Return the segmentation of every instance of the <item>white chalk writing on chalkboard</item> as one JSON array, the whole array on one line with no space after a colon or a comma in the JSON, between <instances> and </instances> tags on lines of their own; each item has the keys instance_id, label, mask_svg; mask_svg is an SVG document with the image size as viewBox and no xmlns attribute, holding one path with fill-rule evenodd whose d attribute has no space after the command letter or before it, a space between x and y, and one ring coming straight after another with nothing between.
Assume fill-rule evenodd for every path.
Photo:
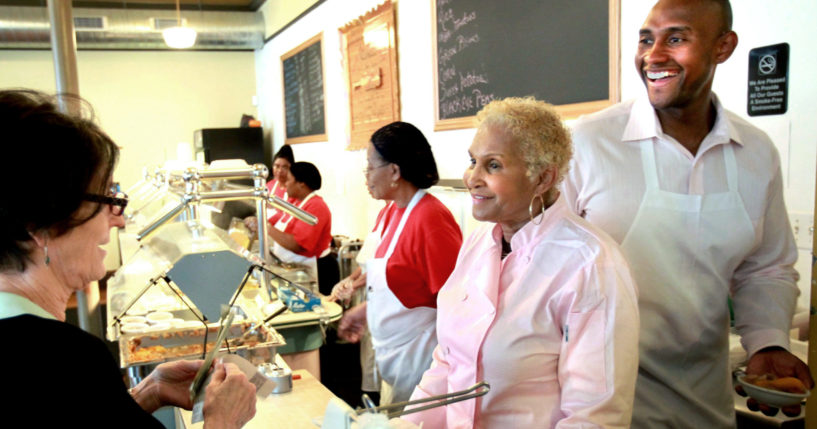
<instances>
[{"instance_id":1,"label":"white chalk writing on chalkboard","mask_svg":"<svg viewBox=\"0 0 817 429\"><path fill-rule=\"evenodd\" d=\"M285 117L286 123L286 133L289 138L320 134L325 132L322 71L321 56L321 42L319 40L292 56L283 60Z\"/></svg>"},{"instance_id":2,"label":"white chalk writing on chalkboard","mask_svg":"<svg viewBox=\"0 0 817 429\"><path fill-rule=\"evenodd\" d=\"M609 43L612 32L617 31L616 19L611 19L618 8L619 0L504 0L433 0L434 28L435 87L437 122L434 127L449 129L472 126L472 118L486 103L499 98L532 96L564 108L568 116L597 110L617 100L617 48Z\"/></svg>"},{"instance_id":3,"label":"white chalk writing on chalkboard","mask_svg":"<svg viewBox=\"0 0 817 429\"><path fill-rule=\"evenodd\" d=\"M496 98L490 89L490 77L486 71L474 69L458 71L454 61L459 54L480 43L480 36L477 32L478 20L479 16L476 11L468 10L457 12L451 7L454 1L450 0L437 0L437 36L439 76L440 76L438 92L441 119L457 116L461 113L477 110L492 100Z\"/></svg>"}]
</instances>

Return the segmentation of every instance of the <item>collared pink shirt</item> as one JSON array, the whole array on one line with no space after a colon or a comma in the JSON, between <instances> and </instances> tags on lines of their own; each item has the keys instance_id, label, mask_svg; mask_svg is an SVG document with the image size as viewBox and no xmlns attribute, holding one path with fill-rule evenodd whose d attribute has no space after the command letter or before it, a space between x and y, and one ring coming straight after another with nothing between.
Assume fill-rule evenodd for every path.
<instances>
[{"instance_id":1,"label":"collared pink shirt","mask_svg":"<svg viewBox=\"0 0 817 429\"><path fill-rule=\"evenodd\" d=\"M483 380L491 385L491 391L482 397L408 415L402 418L432 428L456 428L629 427L638 361L638 317L636 288L620 249L607 235L569 211L560 197L545 213L516 232L511 241L512 252L501 260L501 230L498 224L485 224L473 232L463 244L454 270L438 295L437 346L431 368L425 373L411 399L416 399L461 390Z\"/></svg>"}]
</instances>

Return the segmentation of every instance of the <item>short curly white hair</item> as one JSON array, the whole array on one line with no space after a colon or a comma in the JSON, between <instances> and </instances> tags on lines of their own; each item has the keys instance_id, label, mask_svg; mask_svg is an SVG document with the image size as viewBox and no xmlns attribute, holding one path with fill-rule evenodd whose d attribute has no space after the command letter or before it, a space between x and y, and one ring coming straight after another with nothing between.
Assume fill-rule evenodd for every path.
<instances>
[{"instance_id":1,"label":"short curly white hair","mask_svg":"<svg viewBox=\"0 0 817 429\"><path fill-rule=\"evenodd\" d=\"M511 97L492 101L483 107L477 114L478 127L493 126L498 126L510 134L527 166L527 173L529 177L533 177L548 167L553 166L557 167L558 177L554 187L562 180L569 168L569 162L572 156L572 144L570 134L553 106L543 101L537 100L532 97Z\"/></svg>"}]
</instances>

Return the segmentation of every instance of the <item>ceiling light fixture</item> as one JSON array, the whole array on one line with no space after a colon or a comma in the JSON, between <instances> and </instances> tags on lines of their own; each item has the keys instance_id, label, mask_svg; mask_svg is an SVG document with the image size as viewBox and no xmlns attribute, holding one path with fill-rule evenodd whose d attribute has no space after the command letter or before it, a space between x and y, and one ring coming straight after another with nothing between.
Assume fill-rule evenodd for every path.
<instances>
[{"instance_id":1,"label":"ceiling light fixture","mask_svg":"<svg viewBox=\"0 0 817 429\"><path fill-rule=\"evenodd\" d=\"M176 0L177 22L177 26L168 28L163 30L162 34L166 44L170 47L176 49L184 49L192 47L195 43L197 35L196 31L191 28L183 26L180 14L180 0Z\"/></svg>"}]
</instances>

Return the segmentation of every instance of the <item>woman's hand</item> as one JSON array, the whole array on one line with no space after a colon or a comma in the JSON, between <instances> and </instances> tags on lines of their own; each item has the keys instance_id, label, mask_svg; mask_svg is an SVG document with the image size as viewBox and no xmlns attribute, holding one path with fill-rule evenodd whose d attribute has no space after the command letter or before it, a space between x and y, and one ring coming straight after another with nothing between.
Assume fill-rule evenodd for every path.
<instances>
[{"instance_id":1,"label":"woman's hand","mask_svg":"<svg viewBox=\"0 0 817 429\"><path fill-rule=\"evenodd\" d=\"M351 277L347 277L336 284L333 288L331 294L328 298L328 300L334 302L339 301L346 302L350 299L353 294L355 290L353 285L354 281Z\"/></svg>"},{"instance_id":2,"label":"woman's hand","mask_svg":"<svg viewBox=\"0 0 817 429\"><path fill-rule=\"evenodd\" d=\"M338 337L351 343L358 343L365 333L367 328L366 309L367 303L362 303L344 312L338 326Z\"/></svg>"},{"instance_id":3,"label":"woman's hand","mask_svg":"<svg viewBox=\"0 0 817 429\"><path fill-rule=\"evenodd\" d=\"M164 406L175 406L190 410L192 406L189 390L192 381L203 362L201 359L194 361L177 361L161 364L131 391L135 401L146 411L151 413Z\"/></svg>"},{"instance_id":4,"label":"woman's hand","mask_svg":"<svg viewBox=\"0 0 817 429\"><path fill-rule=\"evenodd\" d=\"M348 277L340 281L334 286L331 294L328 299L334 302L341 301L346 305L356 290L366 285L366 277L361 268L357 267Z\"/></svg>"},{"instance_id":5,"label":"woman's hand","mask_svg":"<svg viewBox=\"0 0 817 429\"><path fill-rule=\"evenodd\" d=\"M258 221L256 216L250 216L246 218L245 218L243 222L253 236L257 236L258 225L257 223Z\"/></svg>"},{"instance_id":6,"label":"woman's hand","mask_svg":"<svg viewBox=\"0 0 817 429\"><path fill-rule=\"evenodd\" d=\"M254 417L256 411L255 386L249 382L244 373L235 365L230 363L224 364L219 360L214 366L214 370L210 382L206 388L203 410L205 428L226 429L236 429L241 427Z\"/></svg>"}]
</instances>

